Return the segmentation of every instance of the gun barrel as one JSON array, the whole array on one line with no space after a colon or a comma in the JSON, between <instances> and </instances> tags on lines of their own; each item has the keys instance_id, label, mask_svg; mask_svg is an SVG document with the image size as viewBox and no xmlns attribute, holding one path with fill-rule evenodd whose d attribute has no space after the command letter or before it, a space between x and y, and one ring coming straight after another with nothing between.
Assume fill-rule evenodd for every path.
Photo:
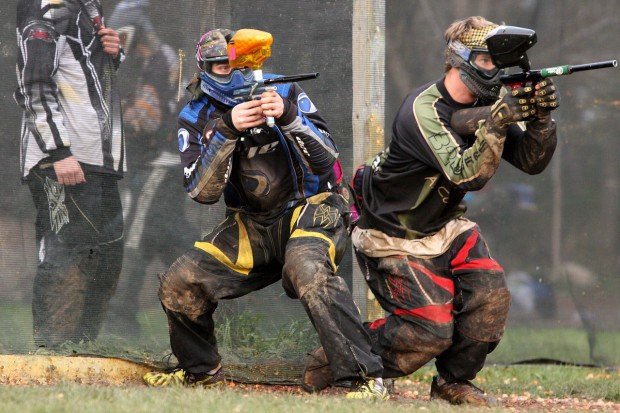
<instances>
[{"instance_id":1,"label":"gun barrel","mask_svg":"<svg viewBox=\"0 0 620 413\"><path fill-rule=\"evenodd\" d=\"M320 74L318 71L313 73L301 74L298 75L284 76L276 78L266 79L262 83L266 85L271 84L289 83L296 82L318 78Z\"/></svg>"},{"instance_id":2,"label":"gun barrel","mask_svg":"<svg viewBox=\"0 0 620 413\"><path fill-rule=\"evenodd\" d=\"M603 61L576 65L570 65L570 73L581 71L591 70L605 68L617 67L617 60L611 60L607 61Z\"/></svg>"},{"instance_id":3,"label":"gun barrel","mask_svg":"<svg viewBox=\"0 0 620 413\"><path fill-rule=\"evenodd\" d=\"M541 70L532 70L524 72L510 74L506 74L500 75L500 80L503 84L510 85L518 85L522 83L531 82L536 82L546 77L543 73L545 69Z\"/></svg>"},{"instance_id":4,"label":"gun barrel","mask_svg":"<svg viewBox=\"0 0 620 413\"><path fill-rule=\"evenodd\" d=\"M559 76L568 75L576 72L592 70L606 68L617 67L617 60L608 60L610 61L605 61L582 64L574 65L564 65L560 66L541 69L540 71L543 78L554 76Z\"/></svg>"}]
</instances>

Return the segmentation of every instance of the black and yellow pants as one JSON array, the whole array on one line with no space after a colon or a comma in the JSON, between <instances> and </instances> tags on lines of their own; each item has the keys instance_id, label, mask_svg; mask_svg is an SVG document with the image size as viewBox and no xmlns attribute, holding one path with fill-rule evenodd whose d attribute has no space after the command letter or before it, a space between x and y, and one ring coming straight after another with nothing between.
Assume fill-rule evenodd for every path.
<instances>
[{"instance_id":1,"label":"black and yellow pants","mask_svg":"<svg viewBox=\"0 0 620 413\"><path fill-rule=\"evenodd\" d=\"M220 362L214 330L213 314L219 300L236 298L265 287L280 280L287 295L299 299L317 331L319 338L329 360L336 380L356 379L364 375L376 377L383 373L380 357L372 353L369 337L364 328L345 281L334 273L347 247L348 206L340 194L322 193L308 199L307 203L292 209L268 226L258 224L251 215L238 212L230 215L217 227L177 260L161 278L159 296L168 318L171 346L181 368L192 373L201 373L214 369Z\"/></svg>"}]
</instances>

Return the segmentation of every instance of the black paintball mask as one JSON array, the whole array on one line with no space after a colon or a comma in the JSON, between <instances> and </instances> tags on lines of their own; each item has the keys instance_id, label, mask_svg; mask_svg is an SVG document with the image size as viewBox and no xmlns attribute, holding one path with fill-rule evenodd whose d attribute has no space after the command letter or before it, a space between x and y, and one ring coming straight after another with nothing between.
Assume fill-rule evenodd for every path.
<instances>
[{"instance_id":1,"label":"black paintball mask","mask_svg":"<svg viewBox=\"0 0 620 413\"><path fill-rule=\"evenodd\" d=\"M469 47L457 39L448 43L447 63L451 66L460 69L460 77L463 82L472 93L479 98L487 100L496 100L499 96L502 85L500 81L501 69L496 66L491 67L493 68L482 66L479 62L492 59L486 46L475 46Z\"/></svg>"},{"instance_id":2,"label":"black paintball mask","mask_svg":"<svg viewBox=\"0 0 620 413\"><path fill-rule=\"evenodd\" d=\"M495 66L501 69L505 68L518 67L525 71L530 71L530 62L526 52L537 42L537 37L535 31L527 28L501 25L497 27L489 33L485 39L488 49Z\"/></svg>"}]
</instances>

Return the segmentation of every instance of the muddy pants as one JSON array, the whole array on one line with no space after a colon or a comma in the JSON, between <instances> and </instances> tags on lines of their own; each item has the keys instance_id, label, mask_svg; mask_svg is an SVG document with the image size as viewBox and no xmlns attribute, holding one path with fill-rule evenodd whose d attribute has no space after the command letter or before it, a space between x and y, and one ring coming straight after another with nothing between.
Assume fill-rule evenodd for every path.
<instances>
[{"instance_id":1,"label":"muddy pants","mask_svg":"<svg viewBox=\"0 0 620 413\"><path fill-rule=\"evenodd\" d=\"M300 300L316 330L330 362L336 379L355 379L363 375L380 376L382 372L380 357L372 353L369 338L345 281L334 273L347 247L346 219L347 204L339 194L323 193L307 199L308 203L294 208L268 226L259 225L249 214L234 213L176 261L161 278L159 296L168 318L171 346L181 368L192 373L201 373L214 369L220 362L214 330L213 315L219 300L236 298L265 287L280 280L287 295Z\"/></svg>"},{"instance_id":2,"label":"muddy pants","mask_svg":"<svg viewBox=\"0 0 620 413\"><path fill-rule=\"evenodd\" d=\"M502 337L510 303L510 298L501 266L491 257L477 226L456 237L444 254L433 258L424 259L403 255L380 257L370 257L356 250L357 259L370 288L380 304L390 316L365 324L371 336L374 353L381 354L384 365L384 377L398 377L410 374L434 358L438 372L447 380L472 380L482 368L488 355L497 345Z\"/></svg>"},{"instance_id":3,"label":"muddy pants","mask_svg":"<svg viewBox=\"0 0 620 413\"><path fill-rule=\"evenodd\" d=\"M123 249L122 243L123 229L122 209L117 184L117 178L106 174L86 173L86 183L73 186L60 185L57 181L53 168L37 168L32 170L28 177L28 183L37 212L35 227L36 233L38 260L37 272L34 281L32 309L35 344L42 346L56 346L66 341L94 340L98 334L110 299L114 292L121 268Z\"/></svg>"}]
</instances>

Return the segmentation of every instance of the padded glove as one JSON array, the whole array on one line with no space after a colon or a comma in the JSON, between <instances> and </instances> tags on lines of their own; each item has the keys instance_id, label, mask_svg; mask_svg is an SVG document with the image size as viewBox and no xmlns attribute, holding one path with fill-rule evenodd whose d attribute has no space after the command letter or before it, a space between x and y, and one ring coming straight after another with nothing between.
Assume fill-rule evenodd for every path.
<instances>
[{"instance_id":1,"label":"padded glove","mask_svg":"<svg viewBox=\"0 0 620 413\"><path fill-rule=\"evenodd\" d=\"M548 117L549 112L559 107L560 103L560 97L557 88L551 78L547 78L537 83L534 87L534 94L536 101L537 118Z\"/></svg>"},{"instance_id":2,"label":"padded glove","mask_svg":"<svg viewBox=\"0 0 620 413\"><path fill-rule=\"evenodd\" d=\"M509 125L517 122L531 120L536 114L536 100L531 86L515 88L510 91L496 102L491 108L491 112L487 120L487 127L492 130L505 130Z\"/></svg>"}]
</instances>

